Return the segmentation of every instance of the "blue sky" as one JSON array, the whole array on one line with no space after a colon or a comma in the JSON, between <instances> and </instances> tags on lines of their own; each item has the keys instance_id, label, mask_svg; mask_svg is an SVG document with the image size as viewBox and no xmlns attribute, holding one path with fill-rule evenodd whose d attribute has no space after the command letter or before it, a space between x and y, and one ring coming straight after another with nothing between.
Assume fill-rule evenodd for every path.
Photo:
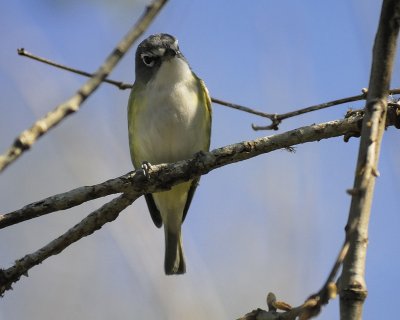
<instances>
[{"instance_id":1,"label":"blue sky","mask_svg":"<svg viewBox=\"0 0 400 320\"><path fill-rule=\"evenodd\" d=\"M269 290L292 305L297 305L322 285L342 243L350 200L345 190L352 187L359 140L353 139L347 144L338 138L298 146L295 153L278 151L219 169L203 177L183 228L183 233L188 273L181 277L166 277L163 273L163 233L152 225L144 201L140 199L122 213L116 221L35 268L0 300L0 320L55 318L62 319L108 318L184 319L234 319L257 307L266 308L265 298ZM177 36L183 52L194 70L206 83L212 96L256 108L271 113L280 113L335 99L358 94L368 85L373 43L380 12L381 1L252 1L183 1L170 1L145 34L167 32ZM75 92L85 79L18 56L15 49L22 47L31 52L71 66L94 71L143 11L146 1L76 1L20 1L4 2L0 15L0 32L2 43L0 54L0 135L0 152L4 151L19 133ZM53 130L0 176L0 212L8 212L36 200L83 185L98 183L132 170L127 139L126 106L129 93L105 84L85 103L81 110ZM398 191L400 184L399 132L390 127L385 134L371 219L366 275L369 295L365 305L364 319L391 318L396 314L397 285L400 281ZM69 228L111 197L5 229L0 232L0 267L8 267L18 258L39 248ZM276 133L252 131L251 124L265 124L263 119L214 104L212 136L212 148ZM286 120L280 127L280 132L301 126L342 118L348 108L362 107L362 102L344 105ZM134 82L134 47L112 73L112 78L126 82ZM336 299L326 307L319 319L338 319L338 303ZM397 58L391 87L400 87L399 57Z\"/></svg>"}]
</instances>

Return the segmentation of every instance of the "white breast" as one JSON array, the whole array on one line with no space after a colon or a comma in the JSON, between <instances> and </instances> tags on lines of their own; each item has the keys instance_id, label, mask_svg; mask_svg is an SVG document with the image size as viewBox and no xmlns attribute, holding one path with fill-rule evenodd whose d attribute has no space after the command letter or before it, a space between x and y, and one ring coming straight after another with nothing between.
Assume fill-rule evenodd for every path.
<instances>
[{"instance_id":1,"label":"white breast","mask_svg":"<svg viewBox=\"0 0 400 320\"><path fill-rule=\"evenodd\" d=\"M195 153L206 148L208 139L205 121L207 117L205 115L206 107L199 105L197 79L193 76L192 72L186 62L181 59L175 58L164 62L158 71L157 76L147 84L146 101L147 105L136 116L141 120L137 122L137 137L140 142L140 152L138 152L142 158L138 161L148 161L154 164L165 162L173 162L191 157Z\"/></svg>"}]
</instances>

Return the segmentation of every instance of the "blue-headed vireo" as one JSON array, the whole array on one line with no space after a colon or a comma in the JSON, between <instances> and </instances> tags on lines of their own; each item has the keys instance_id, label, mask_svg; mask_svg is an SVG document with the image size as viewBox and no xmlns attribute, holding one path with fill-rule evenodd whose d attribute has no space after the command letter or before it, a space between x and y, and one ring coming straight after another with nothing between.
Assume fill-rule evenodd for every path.
<instances>
[{"instance_id":1,"label":"blue-headed vireo","mask_svg":"<svg viewBox=\"0 0 400 320\"><path fill-rule=\"evenodd\" d=\"M211 128L211 103L208 91L203 81L194 74L178 47L178 42L176 38L168 34L157 34L148 37L138 46L135 59L136 69L136 79L130 95L128 106L128 122L130 151L133 164L136 169L140 169L142 164L148 162L152 164L169 163L190 158L198 151L209 151ZM185 218L199 180L198 178L172 187L169 191L144 195L153 221L156 226L161 227L164 223L165 241L165 253L164 268L167 275L185 273L186 269L182 246L181 226Z\"/></svg>"}]
</instances>

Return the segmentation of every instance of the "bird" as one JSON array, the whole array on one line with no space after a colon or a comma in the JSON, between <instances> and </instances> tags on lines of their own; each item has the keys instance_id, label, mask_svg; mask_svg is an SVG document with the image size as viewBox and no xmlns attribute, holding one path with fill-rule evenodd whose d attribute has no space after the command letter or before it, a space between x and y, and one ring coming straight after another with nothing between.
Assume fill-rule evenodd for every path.
<instances>
[{"instance_id":1,"label":"bird","mask_svg":"<svg viewBox=\"0 0 400 320\"><path fill-rule=\"evenodd\" d=\"M164 163L171 163L181 160L189 159L197 153L209 151L211 135L212 112L210 96L204 82L193 72L186 59L180 50L177 39L169 34L162 33L149 36L138 45L135 56L135 81L130 94L128 105L128 126L130 153L133 166L137 170L149 165ZM178 275L186 272L186 267L182 243L182 235L181 228L191 203L200 178L195 178L186 182L173 186L170 190L144 195L153 222L159 229L163 225L165 237L165 246L164 269L166 275Z\"/></svg>"}]
</instances>

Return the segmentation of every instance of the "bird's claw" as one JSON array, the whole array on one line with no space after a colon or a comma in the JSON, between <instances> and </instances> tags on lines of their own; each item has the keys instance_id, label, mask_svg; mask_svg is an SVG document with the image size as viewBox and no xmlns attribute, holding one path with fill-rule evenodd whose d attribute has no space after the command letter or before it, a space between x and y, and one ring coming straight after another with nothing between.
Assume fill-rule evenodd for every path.
<instances>
[{"instance_id":1,"label":"bird's claw","mask_svg":"<svg viewBox=\"0 0 400 320\"><path fill-rule=\"evenodd\" d=\"M150 162L146 161L143 161L141 167L144 173L144 176L148 179L150 179L150 175L151 167L152 166Z\"/></svg>"}]
</instances>

